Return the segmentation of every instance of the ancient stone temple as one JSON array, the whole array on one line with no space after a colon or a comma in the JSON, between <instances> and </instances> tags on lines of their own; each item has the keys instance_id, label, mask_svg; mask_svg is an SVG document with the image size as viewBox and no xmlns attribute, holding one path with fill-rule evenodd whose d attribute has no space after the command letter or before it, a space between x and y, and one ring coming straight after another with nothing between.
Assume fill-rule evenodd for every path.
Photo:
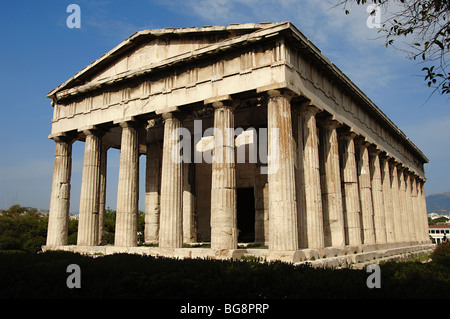
<instances>
[{"instance_id":1,"label":"ancient stone temple","mask_svg":"<svg viewBox=\"0 0 450 319\"><path fill-rule=\"evenodd\" d=\"M187 257L203 256L232 258L250 254L293 261L334 256L393 250L412 251L427 247L429 241L424 190L426 157L385 114L302 34L288 22L148 30L136 33L49 93L54 111L50 138L56 142L55 159L46 249L62 249L86 252L132 252ZM107 155L110 148L120 149L120 165L117 196L115 246L101 245L105 202ZM71 151L73 142L85 142L80 202L77 246L67 246L71 169ZM137 244L138 200L145 201L145 243ZM146 198L138 198L139 159L146 162ZM198 243L209 243L211 248L195 248ZM251 249L258 244L262 249Z\"/></svg>"}]
</instances>

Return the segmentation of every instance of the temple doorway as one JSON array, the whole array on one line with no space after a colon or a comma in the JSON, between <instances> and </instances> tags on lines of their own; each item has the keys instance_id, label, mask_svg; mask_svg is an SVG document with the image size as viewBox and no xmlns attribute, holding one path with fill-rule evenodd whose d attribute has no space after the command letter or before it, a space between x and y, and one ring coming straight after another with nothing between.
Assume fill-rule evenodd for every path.
<instances>
[{"instance_id":1,"label":"temple doorway","mask_svg":"<svg viewBox=\"0 0 450 319\"><path fill-rule=\"evenodd\" d=\"M244 243L249 243L254 242L255 238L255 203L254 188L237 188L237 226L239 230L238 241Z\"/></svg>"}]
</instances>

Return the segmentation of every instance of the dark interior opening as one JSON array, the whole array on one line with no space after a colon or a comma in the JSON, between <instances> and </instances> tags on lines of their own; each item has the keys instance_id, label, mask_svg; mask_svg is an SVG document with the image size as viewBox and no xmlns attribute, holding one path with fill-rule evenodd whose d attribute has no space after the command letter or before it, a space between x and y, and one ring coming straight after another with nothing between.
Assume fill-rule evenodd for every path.
<instances>
[{"instance_id":1,"label":"dark interior opening","mask_svg":"<svg viewBox=\"0 0 450 319\"><path fill-rule=\"evenodd\" d=\"M237 226L239 230L238 241L247 243L254 242L255 238L255 207L254 188L237 188Z\"/></svg>"}]
</instances>

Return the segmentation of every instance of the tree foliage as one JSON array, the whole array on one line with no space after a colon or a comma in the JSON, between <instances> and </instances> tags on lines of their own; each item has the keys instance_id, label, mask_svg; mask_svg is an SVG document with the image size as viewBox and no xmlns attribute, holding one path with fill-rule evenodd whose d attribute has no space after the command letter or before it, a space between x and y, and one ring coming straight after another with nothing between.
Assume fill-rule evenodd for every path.
<instances>
[{"instance_id":1,"label":"tree foliage","mask_svg":"<svg viewBox=\"0 0 450 319\"><path fill-rule=\"evenodd\" d=\"M426 64L422 69L425 74L424 79L429 87L434 88L433 92L438 92L441 94L450 94L450 72L448 72L448 63L450 44L450 0L338 0L337 6L342 6L346 14L350 13L347 5L351 4L364 5L370 3L382 10L382 21L379 32L385 35L385 47L394 46L397 40L402 39L406 39L408 57L414 60L419 60ZM369 14L374 15L376 10L375 9Z\"/></svg>"},{"instance_id":2,"label":"tree foliage","mask_svg":"<svg viewBox=\"0 0 450 319\"><path fill-rule=\"evenodd\" d=\"M37 209L24 207L16 204L5 210L0 210L0 250L12 250L29 252L34 253L40 251L42 246L46 244L48 221L48 215L41 214ZM78 221L75 219L69 219L68 228L68 244L72 245L76 244L77 238Z\"/></svg>"},{"instance_id":3,"label":"tree foliage","mask_svg":"<svg viewBox=\"0 0 450 319\"><path fill-rule=\"evenodd\" d=\"M48 215L41 215L38 210L31 208L27 208L16 204L5 210L0 210L0 250L11 250L31 252L36 252L40 251L42 246L46 244L48 221ZM103 244L114 244L115 229L116 211L108 207L105 211L104 221ZM69 218L68 231L68 245L77 245L78 220ZM144 234L145 216L144 212L139 211L138 220L138 243L141 244L144 242Z\"/></svg>"},{"instance_id":4,"label":"tree foliage","mask_svg":"<svg viewBox=\"0 0 450 319\"><path fill-rule=\"evenodd\" d=\"M0 250L17 250L31 252L36 252L40 250L42 245L45 245L47 233L48 216L43 216L35 209L28 209L19 205L14 205L6 210L0 210Z\"/></svg>"},{"instance_id":5,"label":"tree foliage","mask_svg":"<svg viewBox=\"0 0 450 319\"><path fill-rule=\"evenodd\" d=\"M430 256L434 263L435 262L442 265L450 268L450 242L448 242L444 243L438 244L433 252Z\"/></svg>"},{"instance_id":6,"label":"tree foliage","mask_svg":"<svg viewBox=\"0 0 450 319\"><path fill-rule=\"evenodd\" d=\"M115 229L116 215L116 211L108 207L105 211L104 222L103 243L108 244L114 244ZM144 241L145 213L143 211L138 211L138 243L143 243Z\"/></svg>"}]
</instances>

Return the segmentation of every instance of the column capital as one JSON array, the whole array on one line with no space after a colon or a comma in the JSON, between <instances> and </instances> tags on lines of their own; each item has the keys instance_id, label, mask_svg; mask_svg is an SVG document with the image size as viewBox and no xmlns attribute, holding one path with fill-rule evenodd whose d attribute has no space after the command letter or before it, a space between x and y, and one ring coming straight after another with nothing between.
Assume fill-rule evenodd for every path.
<instances>
[{"instance_id":1,"label":"column capital","mask_svg":"<svg viewBox=\"0 0 450 319\"><path fill-rule=\"evenodd\" d=\"M220 96L204 100L204 103L206 107L208 107L213 110L225 108L231 109L233 111L238 107L240 103L240 99L234 99L229 95L222 95L224 96Z\"/></svg>"},{"instance_id":2,"label":"column capital","mask_svg":"<svg viewBox=\"0 0 450 319\"><path fill-rule=\"evenodd\" d=\"M48 136L48 138L53 140L56 142L65 142L69 144L72 144L76 139L76 135L78 135L74 132L61 132L63 133L52 134Z\"/></svg>"},{"instance_id":3,"label":"column capital","mask_svg":"<svg viewBox=\"0 0 450 319\"><path fill-rule=\"evenodd\" d=\"M404 172L405 178L410 178L410 180L413 176L412 175L412 171L408 168L406 168Z\"/></svg>"},{"instance_id":4,"label":"column capital","mask_svg":"<svg viewBox=\"0 0 450 319\"><path fill-rule=\"evenodd\" d=\"M131 127L135 128L137 124L135 117L131 116L132 117L127 117L117 120L113 121L113 124L118 124L121 128Z\"/></svg>"},{"instance_id":5,"label":"column capital","mask_svg":"<svg viewBox=\"0 0 450 319\"><path fill-rule=\"evenodd\" d=\"M86 136L91 135L93 135L99 138L103 137L104 134L106 134L106 131L96 126L86 126L88 127L81 128L77 131L82 133Z\"/></svg>"},{"instance_id":6,"label":"column capital","mask_svg":"<svg viewBox=\"0 0 450 319\"><path fill-rule=\"evenodd\" d=\"M289 101L295 96L295 93L287 89L271 89L266 92L269 98L274 98L281 97L281 96L285 98Z\"/></svg>"},{"instance_id":7,"label":"column capital","mask_svg":"<svg viewBox=\"0 0 450 319\"><path fill-rule=\"evenodd\" d=\"M384 155L382 152L379 154L379 157L380 163L384 163L382 164L387 163L388 165L389 158L385 156Z\"/></svg>"},{"instance_id":8,"label":"column capital","mask_svg":"<svg viewBox=\"0 0 450 319\"><path fill-rule=\"evenodd\" d=\"M320 126L326 128L336 129L342 126L342 124L338 121L336 120L334 116L329 116L322 119L318 119L318 121L317 121Z\"/></svg>"},{"instance_id":9,"label":"column capital","mask_svg":"<svg viewBox=\"0 0 450 319\"><path fill-rule=\"evenodd\" d=\"M420 179L420 175L418 174L414 171L412 173L412 177L416 180Z\"/></svg>"},{"instance_id":10,"label":"column capital","mask_svg":"<svg viewBox=\"0 0 450 319\"><path fill-rule=\"evenodd\" d=\"M221 101L216 101L211 104L214 109L222 109L227 108L232 110L233 111L235 110L240 103L240 100L223 100Z\"/></svg>"},{"instance_id":11,"label":"column capital","mask_svg":"<svg viewBox=\"0 0 450 319\"><path fill-rule=\"evenodd\" d=\"M406 170L406 166L404 166L404 164L400 162L398 162L394 165L396 165L397 169L398 170L402 172L404 172Z\"/></svg>"},{"instance_id":12,"label":"column capital","mask_svg":"<svg viewBox=\"0 0 450 319\"><path fill-rule=\"evenodd\" d=\"M393 167L395 167L399 164L400 164L396 158L392 157L391 156L388 160L389 164Z\"/></svg>"},{"instance_id":13,"label":"column capital","mask_svg":"<svg viewBox=\"0 0 450 319\"><path fill-rule=\"evenodd\" d=\"M369 154L372 156L379 156L380 160L381 158L382 150L376 145L372 144L370 146L369 144L368 151L369 149Z\"/></svg>"},{"instance_id":14,"label":"column capital","mask_svg":"<svg viewBox=\"0 0 450 319\"><path fill-rule=\"evenodd\" d=\"M356 138L357 134L355 132L351 131L348 131L344 132L339 132L339 137L344 139L347 140L354 140Z\"/></svg>"},{"instance_id":15,"label":"column capital","mask_svg":"<svg viewBox=\"0 0 450 319\"><path fill-rule=\"evenodd\" d=\"M371 145L370 141L369 143L366 137L360 135L355 138L355 144L356 142L357 146L367 148Z\"/></svg>"},{"instance_id":16,"label":"column capital","mask_svg":"<svg viewBox=\"0 0 450 319\"><path fill-rule=\"evenodd\" d=\"M380 161L384 161L389 162L391 158L390 154L388 152L384 151L383 150L380 154Z\"/></svg>"},{"instance_id":17,"label":"column capital","mask_svg":"<svg viewBox=\"0 0 450 319\"><path fill-rule=\"evenodd\" d=\"M305 102L300 104L297 109L297 112L300 114L306 114L315 115L323 110L321 110L321 109L312 103L312 101L308 101L310 102Z\"/></svg>"},{"instance_id":18,"label":"column capital","mask_svg":"<svg viewBox=\"0 0 450 319\"><path fill-rule=\"evenodd\" d=\"M181 122L184 118L185 116L186 115L182 113L177 111L173 111L175 112L170 112L162 113L162 120L164 124L166 121L170 121L177 120Z\"/></svg>"},{"instance_id":19,"label":"column capital","mask_svg":"<svg viewBox=\"0 0 450 319\"><path fill-rule=\"evenodd\" d=\"M204 105L213 105L216 103L220 103L216 105L220 105L221 102L222 103L227 104L232 102L233 100L233 98L229 95L221 95L223 96L212 97L214 98L209 98L204 100Z\"/></svg>"}]
</instances>

